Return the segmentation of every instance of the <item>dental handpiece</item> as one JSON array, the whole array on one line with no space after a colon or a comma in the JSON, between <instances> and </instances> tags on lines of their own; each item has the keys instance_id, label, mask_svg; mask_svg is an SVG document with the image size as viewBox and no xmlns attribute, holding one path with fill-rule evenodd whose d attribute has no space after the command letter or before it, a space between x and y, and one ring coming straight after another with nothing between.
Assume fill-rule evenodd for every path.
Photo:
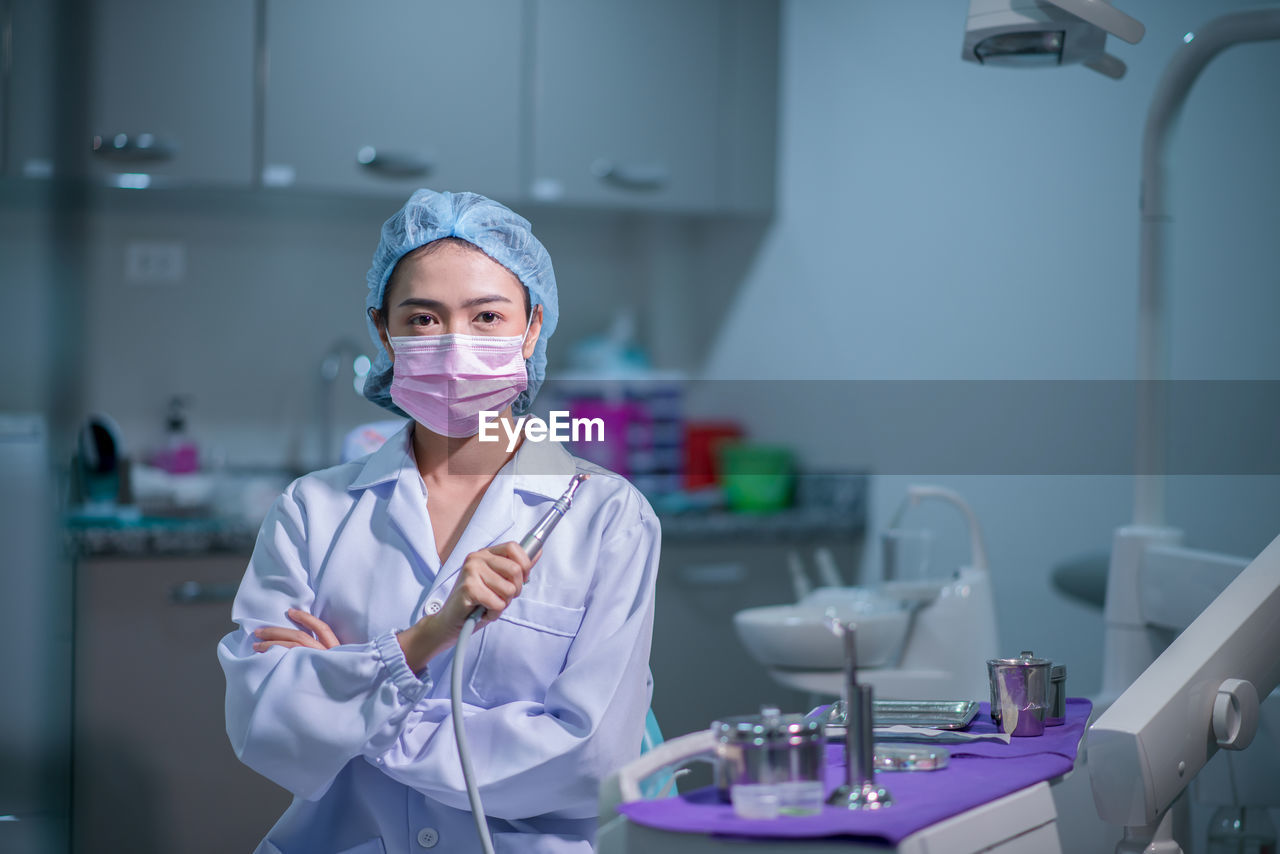
<instances>
[{"instance_id":1,"label":"dental handpiece","mask_svg":"<svg viewBox=\"0 0 1280 854\"><path fill-rule=\"evenodd\" d=\"M476 606L467 617L457 641L450 679L451 693L450 699L452 720L460 764L473 817L484 854L493 854L494 849L472 765L465 732L462 702L463 691L462 682L466 650L472 635L487 611L483 606ZM573 477L564 493L519 542L531 560L539 554L547 538L571 506L575 492L590 475L578 474Z\"/></svg>"},{"instance_id":2,"label":"dental handpiece","mask_svg":"<svg viewBox=\"0 0 1280 854\"><path fill-rule=\"evenodd\" d=\"M523 536L518 543L532 561L540 552L546 540L572 505L573 497L583 481L589 478L590 474L577 474L571 480L567 489L538 521L531 530ZM478 623L484 616L487 610L482 606L476 606L468 617L468 621L473 619Z\"/></svg>"}]
</instances>

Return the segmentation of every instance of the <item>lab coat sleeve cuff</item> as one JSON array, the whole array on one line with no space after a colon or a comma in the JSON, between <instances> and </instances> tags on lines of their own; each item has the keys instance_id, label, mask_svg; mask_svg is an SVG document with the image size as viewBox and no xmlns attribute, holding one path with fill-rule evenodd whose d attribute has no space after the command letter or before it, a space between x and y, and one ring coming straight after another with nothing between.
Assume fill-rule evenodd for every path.
<instances>
[{"instance_id":1,"label":"lab coat sleeve cuff","mask_svg":"<svg viewBox=\"0 0 1280 854\"><path fill-rule=\"evenodd\" d=\"M375 647L393 683L404 700L411 704L416 704L430 689L432 681L425 670L422 678L415 676L407 662L395 632L390 631L375 638Z\"/></svg>"}]
</instances>

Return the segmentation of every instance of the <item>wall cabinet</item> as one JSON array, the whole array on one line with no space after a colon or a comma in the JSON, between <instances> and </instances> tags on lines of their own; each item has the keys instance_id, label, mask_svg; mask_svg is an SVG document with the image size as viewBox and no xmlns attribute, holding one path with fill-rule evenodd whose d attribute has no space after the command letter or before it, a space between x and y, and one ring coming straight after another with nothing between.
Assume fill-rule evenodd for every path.
<instances>
[{"instance_id":1,"label":"wall cabinet","mask_svg":"<svg viewBox=\"0 0 1280 854\"><path fill-rule=\"evenodd\" d=\"M182 852L200 854L252 851L290 802L290 795L237 761L224 730L225 681L215 653L218 640L232 628L229 605L247 564L247 556L91 558L80 561L76 575L72 829L75 852Z\"/></svg>"},{"instance_id":2,"label":"wall cabinet","mask_svg":"<svg viewBox=\"0 0 1280 854\"><path fill-rule=\"evenodd\" d=\"M88 119L85 148L89 174L114 184L136 187L172 183L187 185L249 185L252 179L253 145L255 18L255 0L224 0L214 3L179 0L93 0Z\"/></svg>"},{"instance_id":3,"label":"wall cabinet","mask_svg":"<svg viewBox=\"0 0 1280 854\"><path fill-rule=\"evenodd\" d=\"M690 211L771 206L772 201L774 132L776 105L776 4L733 0L539 0L534 28L530 195L539 200ZM737 115L744 110L755 115L756 121Z\"/></svg>"},{"instance_id":4,"label":"wall cabinet","mask_svg":"<svg viewBox=\"0 0 1280 854\"><path fill-rule=\"evenodd\" d=\"M684 208L713 206L715 199L719 71L719 4L713 0L656 0L644 3L603 0L543 0L538 4L534 44L535 86L532 141L534 171L530 191L544 200Z\"/></svg>"},{"instance_id":5,"label":"wall cabinet","mask_svg":"<svg viewBox=\"0 0 1280 854\"><path fill-rule=\"evenodd\" d=\"M11 131L11 123L9 119L10 96L9 92L12 76L13 54L13 15L9 0L0 0L0 174L12 174L12 168L8 165L10 147L8 138Z\"/></svg>"},{"instance_id":6,"label":"wall cabinet","mask_svg":"<svg viewBox=\"0 0 1280 854\"><path fill-rule=\"evenodd\" d=\"M0 170L4 175L37 178L49 178L54 172L54 105L59 103L55 95L55 45L54 4L40 0L0 0L0 124Z\"/></svg>"},{"instance_id":7,"label":"wall cabinet","mask_svg":"<svg viewBox=\"0 0 1280 854\"><path fill-rule=\"evenodd\" d=\"M682 211L768 209L772 204L776 85L777 2L726 0L488 0L456 6L427 5L413 0L379 0L356 11L340 0L269 0L265 37L267 48L263 184L402 196L418 186L472 190L507 200Z\"/></svg>"},{"instance_id":8,"label":"wall cabinet","mask_svg":"<svg viewBox=\"0 0 1280 854\"><path fill-rule=\"evenodd\" d=\"M522 37L525 5L518 0L472 0L459 4L425 3L420 0L374 0L356 5L342 0L269 0L265 34L268 56L264 127L264 184L405 196L416 187L473 191L510 200L519 195Z\"/></svg>"},{"instance_id":9,"label":"wall cabinet","mask_svg":"<svg viewBox=\"0 0 1280 854\"><path fill-rule=\"evenodd\" d=\"M768 212L773 204L777 93L778 0L472 0L458 5L418 0L371 0L358 6L339 0L230 0L211 4L185 0L91 0L85 156L89 175L116 186L267 186L404 197L417 186L476 191L507 201L678 212ZM32 0L0 0L29 17L39 14Z\"/></svg>"}]
</instances>

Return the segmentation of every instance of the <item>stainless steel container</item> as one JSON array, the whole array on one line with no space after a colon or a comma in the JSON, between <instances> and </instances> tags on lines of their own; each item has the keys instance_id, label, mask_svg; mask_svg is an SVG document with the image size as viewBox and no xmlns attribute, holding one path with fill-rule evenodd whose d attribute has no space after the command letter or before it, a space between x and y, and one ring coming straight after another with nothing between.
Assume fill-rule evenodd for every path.
<instances>
[{"instance_id":1,"label":"stainless steel container","mask_svg":"<svg viewBox=\"0 0 1280 854\"><path fill-rule=\"evenodd\" d=\"M774 708L764 708L762 714L729 718L713 723L712 730L717 736L716 782L722 799L728 803L733 785L822 782L825 757L825 735L821 721L796 714L782 715Z\"/></svg>"},{"instance_id":2,"label":"stainless steel container","mask_svg":"<svg viewBox=\"0 0 1280 854\"><path fill-rule=\"evenodd\" d=\"M1050 673L1049 692L1045 722L1045 726L1059 726L1065 724L1066 678L1066 665L1056 664L1051 667Z\"/></svg>"},{"instance_id":3,"label":"stainless steel container","mask_svg":"<svg viewBox=\"0 0 1280 854\"><path fill-rule=\"evenodd\" d=\"M1043 734L1048 703L1051 661L1035 657L1031 651L1023 651L1019 658L993 659L987 661L991 695L991 714L1002 732L1015 736L1038 736Z\"/></svg>"}]
</instances>

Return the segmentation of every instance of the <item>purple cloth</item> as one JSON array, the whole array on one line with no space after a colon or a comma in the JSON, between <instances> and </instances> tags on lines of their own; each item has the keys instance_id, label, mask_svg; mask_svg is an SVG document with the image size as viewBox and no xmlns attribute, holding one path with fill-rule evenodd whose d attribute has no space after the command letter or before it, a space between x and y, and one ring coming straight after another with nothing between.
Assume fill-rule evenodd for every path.
<instances>
[{"instance_id":1,"label":"purple cloth","mask_svg":"<svg viewBox=\"0 0 1280 854\"><path fill-rule=\"evenodd\" d=\"M945 770L926 772L878 772L877 781L891 793L895 803L887 810L855 811L827 806L819 815L765 820L738 819L730 805L719 802L717 791L712 786L674 798L629 802L617 809L636 824L668 831L742 837L797 838L830 837L874 837L894 844L928 826L1031 785L1063 775L1072 769L1091 709L1088 699L1067 699L1067 722L1061 727L1047 728L1044 737L1014 738L1009 746L996 742L944 746L951 752L951 761ZM845 765L843 745L829 745L825 780L828 793L844 781ZM985 704L968 731L995 732Z\"/></svg>"}]
</instances>

